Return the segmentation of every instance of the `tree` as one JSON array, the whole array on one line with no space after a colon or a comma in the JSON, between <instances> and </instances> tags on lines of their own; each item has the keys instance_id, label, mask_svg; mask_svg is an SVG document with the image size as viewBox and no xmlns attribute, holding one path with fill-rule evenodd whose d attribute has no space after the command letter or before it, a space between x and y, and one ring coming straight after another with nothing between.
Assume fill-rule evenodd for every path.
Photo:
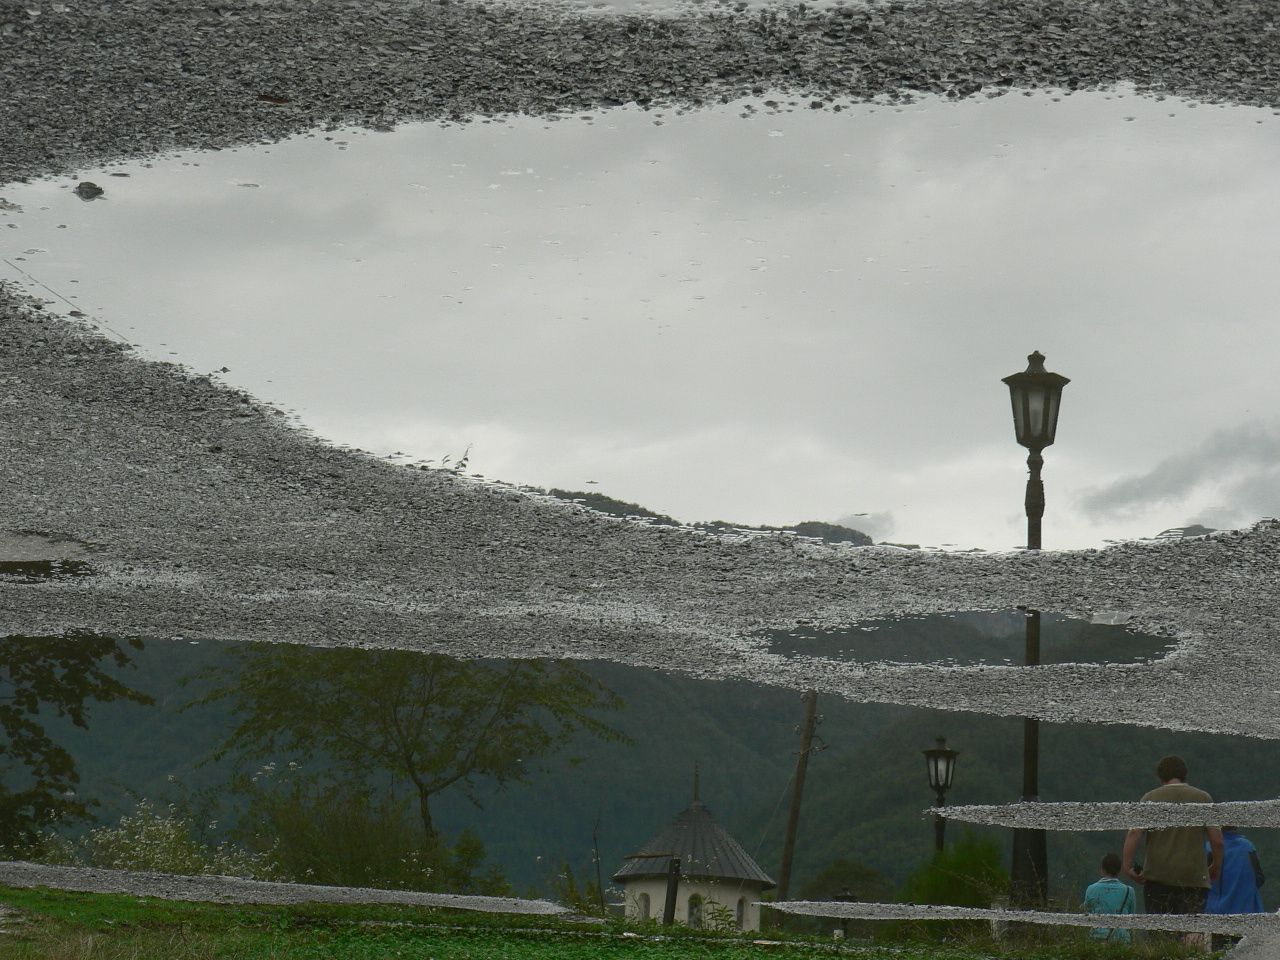
<instances>
[{"instance_id":1,"label":"tree","mask_svg":"<svg viewBox=\"0 0 1280 960\"><path fill-rule=\"evenodd\" d=\"M371 788L341 783L322 783L308 776L297 765L281 771L267 764L252 776L240 779L235 788L249 796L249 806L234 834L262 859L275 865L281 874L297 881L329 885L409 889L510 897L514 892L496 867L486 866L483 842L467 829L450 845L438 839L424 838L417 813L408 797L384 793L375 797Z\"/></svg>"},{"instance_id":2,"label":"tree","mask_svg":"<svg viewBox=\"0 0 1280 960\"><path fill-rule=\"evenodd\" d=\"M242 666L234 682L214 689L195 703L229 700L240 721L214 758L236 753L242 760L286 753L295 757L328 761L336 779L367 787L389 778L412 788L426 839L437 838L430 802L439 792L452 787L463 790L474 803L476 781L485 777L500 786L526 779L533 764L582 729L607 740L626 741L624 736L592 715L592 711L620 708L621 699L578 668L555 661L460 661L440 655L395 651L317 649L283 644L248 646L237 651Z\"/></svg>"},{"instance_id":3,"label":"tree","mask_svg":"<svg viewBox=\"0 0 1280 960\"><path fill-rule=\"evenodd\" d=\"M124 641L86 631L71 631L59 636L10 636L0 640L0 752L0 845L11 850L36 843L43 828L62 821L86 819L92 802L77 797L74 790L80 779L71 754L46 733L41 716L65 717L77 726L88 728L88 701L128 700L140 704L154 704L153 698L127 686L106 671L109 662L121 669L132 662L122 643L139 651L144 644L136 638Z\"/></svg>"},{"instance_id":4,"label":"tree","mask_svg":"<svg viewBox=\"0 0 1280 960\"><path fill-rule=\"evenodd\" d=\"M839 858L829 863L816 875L801 887L797 898L803 900L833 900L843 898L858 902L884 902L892 898L893 886L883 874L862 862L851 858Z\"/></svg>"},{"instance_id":5,"label":"tree","mask_svg":"<svg viewBox=\"0 0 1280 960\"><path fill-rule=\"evenodd\" d=\"M980 838L971 830L966 829L959 840L939 853L909 877L902 890L902 900L917 904L938 904L986 908L1009 891L1010 879L1002 863L1001 849L994 840ZM959 921L923 921L917 928L935 937L943 937L979 933L986 927L985 921Z\"/></svg>"}]
</instances>

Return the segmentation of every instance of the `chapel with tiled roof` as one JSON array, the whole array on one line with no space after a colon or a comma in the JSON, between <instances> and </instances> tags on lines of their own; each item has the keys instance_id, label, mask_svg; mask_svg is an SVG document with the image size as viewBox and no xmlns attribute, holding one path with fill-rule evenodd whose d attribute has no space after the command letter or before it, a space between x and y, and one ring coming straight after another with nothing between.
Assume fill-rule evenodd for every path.
<instances>
[{"instance_id":1,"label":"chapel with tiled roof","mask_svg":"<svg viewBox=\"0 0 1280 960\"><path fill-rule=\"evenodd\" d=\"M626 917L640 920L661 919L666 899L666 889L671 857L681 860L675 919L697 928L730 921L738 929L759 929L759 894L776 885L734 837L718 823L700 797L698 773L695 768L693 799L689 806L638 850L611 878L624 888Z\"/></svg>"}]
</instances>

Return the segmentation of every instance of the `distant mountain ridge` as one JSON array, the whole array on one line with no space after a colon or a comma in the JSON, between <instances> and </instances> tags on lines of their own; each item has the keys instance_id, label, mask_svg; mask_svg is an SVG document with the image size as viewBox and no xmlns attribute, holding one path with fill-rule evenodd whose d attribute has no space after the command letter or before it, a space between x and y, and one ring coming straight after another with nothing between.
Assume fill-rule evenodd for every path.
<instances>
[{"instance_id":1,"label":"distant mountain ridge","mask_svg":"<svg viewBox=\"0 0 1280 960\"><path fill-rule=\"evenodd\" d=\"M859 546L871 546L874 542L872 538L861 531L843 525L810 519L790 526L747 525L722 521L692 523L693 528L721 534L745 533L750 534L791 533L798 536L818 539L826 543L847 543ZM595 492L573 491L553 488L545 491L547 495L566 501L578 503L592 510L622 519L643 520L655 525L683 526L673 518L650 510L638 504L620 500Z\"/></svg>"},{"instance_id":2,"label":"distant mountain ridge","mask_svg":"<svg viewBox=\"0 0 1280 960\"><path fill-rule=\"evenodd\" d=\"M1155 539L1179 539L1204 536L1217 532L1216 528L1211 528L1198 524L1193 524L1188 526L1169 528L1156 535Z\"/></svg>"}]
</instances>

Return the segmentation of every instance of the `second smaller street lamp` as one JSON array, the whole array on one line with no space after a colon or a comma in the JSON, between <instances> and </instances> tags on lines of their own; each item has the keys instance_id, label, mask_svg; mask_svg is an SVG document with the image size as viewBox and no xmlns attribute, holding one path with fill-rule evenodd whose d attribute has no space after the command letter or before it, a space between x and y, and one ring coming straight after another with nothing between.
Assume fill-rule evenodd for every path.
<instances>
[{"instance_id":1,"label":"second smaller street lamp","mask_svg":"<svg viewBox=\"0 0 1280 960\"><path fill-rule=\"evenodd\" d=\"M937 745L933 748L922 751L926 759L930 787L935 791L938 807L945 806L945 795L952 785L958 751L946 747L946 739L938 736ZM945 819L940 815L935 815L935 844L937 851L942 852L944 845Z\"/></svg>"}]
</instances>

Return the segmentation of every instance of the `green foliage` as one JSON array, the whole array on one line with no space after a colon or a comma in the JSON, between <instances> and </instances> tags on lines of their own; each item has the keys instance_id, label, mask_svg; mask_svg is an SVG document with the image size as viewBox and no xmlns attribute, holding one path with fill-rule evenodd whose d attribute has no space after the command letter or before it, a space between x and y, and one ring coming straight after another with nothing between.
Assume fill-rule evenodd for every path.
<instances>
[{"instance_id":1,"label":"green foliage","mask_svg":"<svg viewBox=\"0 0 1280 960\"><path fill-rule=\"evenodd\" d=\"M127 960L156 957L168 960L211 960L215 957L239 960L421 960L453 958L480 960L763 960L779 957L813 959L852 955L865 960L1191 960L1196 955L1180 947L1099 945L1065 937L1055 944L1036 947L994 944L967 947L918 942L842 949L830 942L789 941L764 947L752 944L757 935L729 936L677 927L661 930L617 923L589 926L552 917L488 915L462 911L433 911L390 905L307 904L292 906L233 906L171 902L151 898L0 888L0 901L40 919L5 935L5 960Z\"/></svg>"},{"instance_id":2,"label":"green foliage","mask_svg":"<svg viewBox=\"0 0 1280 960\"><path fill-rule=\"evenodd\" d=\"M189 875L211 874L270 880L284 879L269 855L250 853L228 842L213 844L199 840L197 826L174 805L161 809L143 798L137 802L134 812L121 818L118 825L97 827L75 841L46 834L40 858L44 862Z\"/></svg>"},{"instance_id":3,"label":"green foliage","mask_svg":"<svg viewBox=\"0 0 1280 960\"><path fill-rule=\"evenodd\" d=\"M738 929L735 911L716 901L710 901L704 904L702 916L702 928L710 931L725 933L732 932Z\"/></svg>"},{"instance_id":4,"label":"green foliage","mask_svg":"<svg viewBox=\"0 0 1280 960\"><path fill-rule=\"evenodd\" d=\"M590 916L604 916L602 908L603 898L601 889L595 881L589 879L581 888L568 861L562 861L559 871L551 882L553 900L578 914Z\"/></svg>"},{"instance_id":5,"label":"green foliage","mask_svg":"<svg viewBox=\"0 0 1280 960\"><path fill-rule=\"evenodd\" d=\"M500 786L526 779L535 763L581 730L606 739L625 739L592 712L620 708L621 700L584 672L568 664L538 661L466 662L439 655L353 649L318 649L282 644L264 644L236 649L241 668L233 683L216 688L195 703L230 700L240 721L216 756L236 753L243 759L286 753L305 759L320 758L331 762L335 777L350 785L369 787L389 777L412 787L426 837L436 834L430 806L433 796L453 786L475 799L474 786L480 777Z\"/></svg>"},{"instance_id":6,"label":"green foliage","mask_svg":"<svg viewBox=\"0 0 1280 960\"><path fill-rule=\"evenodd\" d=\"M426 838L408 797L365 787L311 780L292 768L278 774L274 764L267 764L238 789L249 797L248 809L237 835L248 847L274 862L282 873L298 881L329 885L356 886L507 896L512 892L498 868L485 865L485 849L477 835L465 829L451 847L437 834Z\"/></svg>"},{"instance_id":7,"label":"green foliage","mask_svg":"<svg viewBox=\"0 0 1280 960\"><path fill-rule=\"evenodd\" d=\"M893 885L883 874L863 862L850 858L839 858L829 863L816 875L799 888L796 899L817 901L840 900L860 902L887 902L893 899ZM797 929L805 929L815 932L828 932L838 926L846 937L867 938L875 936L885 925L871 920L838 920L830 918L805 918L794 916L787 919Z\"/></svg>"},{"instance_id":8,"label":"green foliage","mask_svg":"<svg viewBox=\"0 0 1280 960\"><path fill-rule=\"evenodd\" d=\"M40 842L41 831L55 823L86 819L91 803L75 796L79 776L71 754L47 734L41 714L67 718L82 729L88 727L88 701L128 700L142 704L153 704L152 698L125 685L103 669L109 661L122 668L131 662L118 639L83 631L71 631L59 636L11 636L0 639L0 852L5 855ZM124 641L138 651L143 648L140 640Z\"/></svg>"},{"instance_id":9,"label":"green foliage","mask_svg":"<svg viewBox=\"0 0 1280 960\"><path fill-rule=\"evenodd\" d=\"M435 859L439 884L435 889L451 892L496 896L512 896L515 892L496 865L485 866L485 848L478 834L469 829L463 829L451 848L437 840Z\"/></svg>"},{"instance_id":10,"label":"green foliage","mask_svg":"<svg viewBox=\"0 0 1280 960\"><path fill-rule=\"evenodd\" d=\"M405 799L386 794L374 798L369 791L340 784L316 784L290 772L275 777L274 765L267 765L238 786L249 798L246 815L240 817L236 835L250 849L272 858L282 872L297 881L322 884L431 890L431 869L421 830Z\"/></svg>"},{"instance_id":11,"label":"green foliage","mask_svg":"<svg viewBox=\"0 0 1280 960\"><path fill-rule=\"evenodd\" d=\"M1009 877L1002 864L1001 848L994 841L980 838L966 829L959 840L934 857L908 878L901 891L903 902L989 908L995 899L1008 893ZM987 927L983 921L929 921L913 926L932 935L947 937L980 934Z\"/></svg>"},{"instance_id":12,"label":"green foliage","mask_svg":"<svg viewBox=\"0 0 1280 960\"><path fill-rule=\"evenodd\" d=\"M884 902L892 899L893 887L889 880L878 871L862 862L851 858L839 858L827 864L822 870L799 889L796 899L805 900L831 900L843 897L859 902Z\"/></svg>"},{"instance_id":13,"label":"green foliage","mask_svg":"<svg viewBox=\"0 0 1280 960\"><path fill-rule=\"evenodd\" d=\"M921 904L941 904L971 907L989 907L994 899L1007 893L1009 886L1009 877L1002 864L1001 850L994 841L980 838L967 829L958 840L909 877L903 887L901 897L903 901Z\"/></svg>"}]
</instances>

